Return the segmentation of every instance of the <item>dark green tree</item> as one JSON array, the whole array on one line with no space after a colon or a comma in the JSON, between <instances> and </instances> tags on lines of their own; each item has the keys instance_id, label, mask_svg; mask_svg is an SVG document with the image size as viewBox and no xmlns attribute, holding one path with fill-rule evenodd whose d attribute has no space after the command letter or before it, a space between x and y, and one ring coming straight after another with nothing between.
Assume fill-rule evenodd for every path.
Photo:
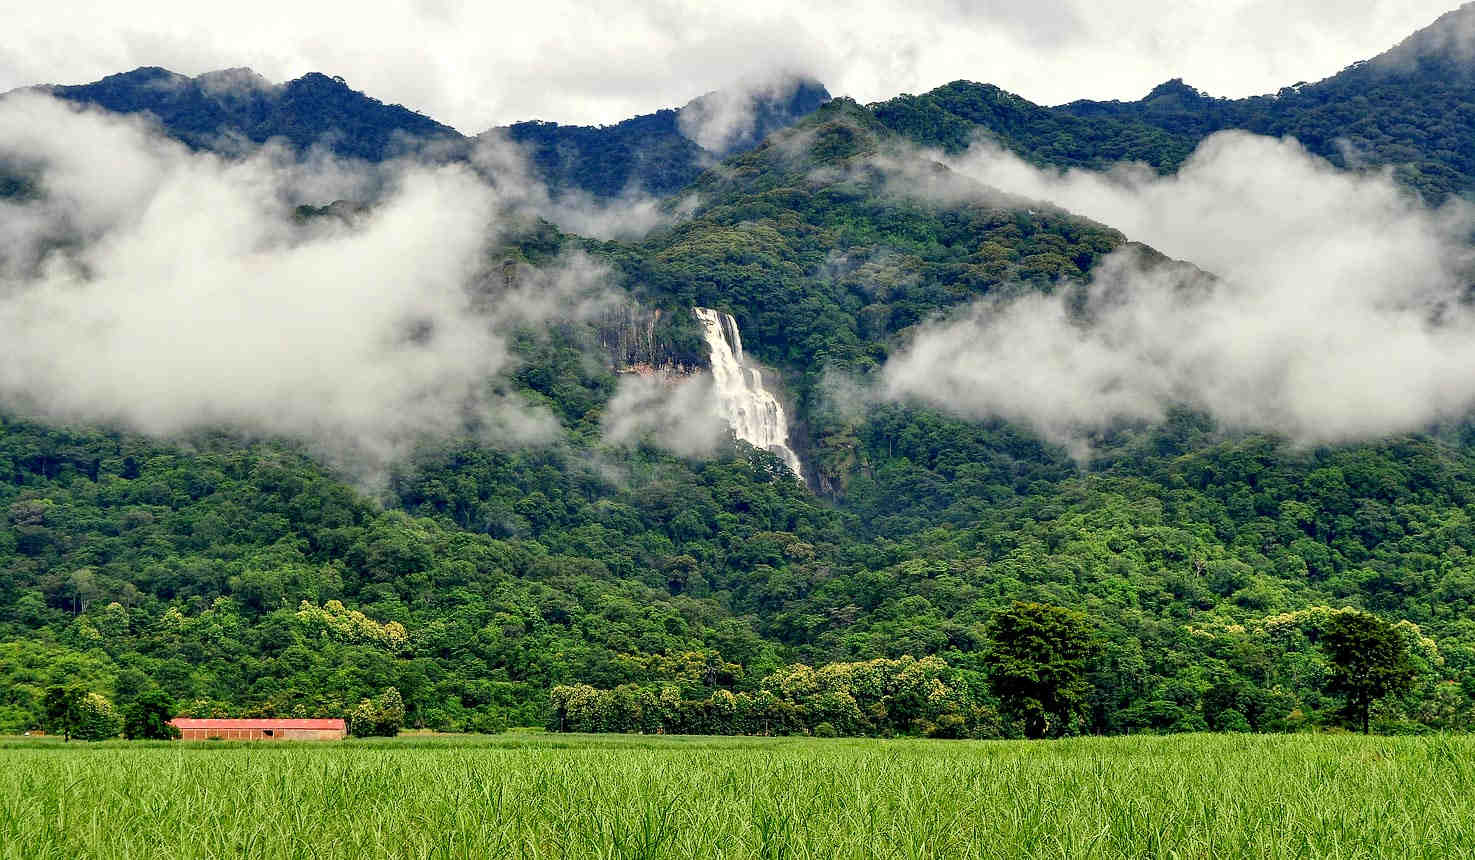
<instances>
[{"instance_id":1,"label":"dark green tree","mask_svg":"<svg viewBox=\"0 0 1475 860\"><path fill-rule=\"evenodd\" d=\"M169 722L175 715L175 703L165 691L156 689L144 693L123 709L124 727L124 736L129 739L154 739L165 740L178 738L180 734L179 730Z\"/></svg>"},{"instance_id":2,"label":"dark green tree","mask_svg":"<svg viewBox=\"0 0 1475 860\"><path fill-rule=\"evenodd\" d=\"M1342 612L1334 615L1322 633L1321 645L1331 663L1327 684L1328 691L1344 699L1344 713L1362 728L1365 734L1370 732L1370 706L1377 699L1406 692L1412 685L1417 671L1401 632L1395 625L1369 613L1359 612Z\"/></svg>"},{"instance_id":3,"label":"dark green tree","mask_svg":"<svg viewBox=\"0 0 1475 860\"><path fill-rule=\"evenodd\" d=\"M1083 614L1049 604L1019 602L995 615L988 628L992 643L987 653L989 686L1007 710L1020 720L1027 738L1064 735L1084 713L1088 705L1087 669L1098 648L1091 626Z\"/></svg>"},{"instance_id":4,"label":"dark green tree","mask_svg":"<svg viewBox=\"0 0 1475 860\"><path fill-rule=\"evenodd\" d=\"M83 712L83 704L88 692L79 684L59 684L48 687L44 694L43 704L45 719L45 728L52 732L61 732L64 736L64 742L68 742L82 720Z\"/></svg>"}]
</instances>

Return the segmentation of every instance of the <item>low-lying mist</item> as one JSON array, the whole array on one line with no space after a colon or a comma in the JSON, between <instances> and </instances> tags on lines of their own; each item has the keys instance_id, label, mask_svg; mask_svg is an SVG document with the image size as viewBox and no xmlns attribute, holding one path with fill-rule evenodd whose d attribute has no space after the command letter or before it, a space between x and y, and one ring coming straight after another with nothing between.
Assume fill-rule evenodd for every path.
<instances>
[{"instance_id":1,"label":"low-lying mist","mask_svg":"<svg viewBox=\"0 0 1475 860\"><path fill-rule=\"evenodd\" d=\"M0 404L52 420L105 423L165 437L216 427L303 440L329 460L370 475L426 437L466 433L511 444L547 440L559 431L554 416L505 392L504 374L513 364L506 327L586 316L612 300L603 268L583 258L566 258L514 290L488 277L489 251L507 226L526 216L522 203L536 194L507 180L493 186L468 164L367 166L320 157L294 160L269 147L232 160L192 150L159 135L143 120L72 108L44 96L19 95L0 100L0 163L31 178L36 194L0 201ZM296 217L296 205L358 198L368 188L375 200L343 217Z\"/></svg>"},{"instance_id":2,"label":"low-lying mist","mask_svg":"<svg viewBox=\"0 0 1475 860\"><path fill-rule=\"evenodd\" d=\"M1202 410L1229 428L1278 433L1302 443L1352 441L1409 431L1465 415L1475 404L1475 316L1470 304L1472 207L1459 201L1432 208L1398 185L1390 173L1343 172L1293 142L1228 131L1207 139L1176 175L1160 176L1141 165L1124 165L1108 172L1043 170L984 142L948 164L954 171L1004 191L1053 203L1121 230L1129 237L1212 272L1212 280L1190 267L1160 265L1132 245L1115 252L1093 271L1084 304L1070 287L1009 301L981 301L959 315L925 325L907 348L886 364L879 388L891 398L915 397L963 415L1018 420L1086 455L1091 435L1120 422L1154 421L1177 405Z\"/></svg>"}]
</instances>

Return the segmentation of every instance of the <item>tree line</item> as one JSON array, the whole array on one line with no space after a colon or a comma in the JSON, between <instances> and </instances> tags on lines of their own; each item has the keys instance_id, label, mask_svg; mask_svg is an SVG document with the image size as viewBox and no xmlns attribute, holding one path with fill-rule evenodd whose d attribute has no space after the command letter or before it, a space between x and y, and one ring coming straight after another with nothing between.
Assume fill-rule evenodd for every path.
<instances>
[{"instance_id":1,"label":"tree line","mask_svg":"<svg viewBox=\"0 0 1475 860\"><path fill-rule=\"evenodd\" d=\"M765 678L755 692L718 689L703 699L685 698L678 687L628 685L602 690L585 684L556 686L549 695L548 731L742 735L886 736L915 735L938 738L1062 737L1086 730L1092 663L1102 655L1096 632L1082 613L1041 603L1018 603L994 616L983 672L960 671L938 657L881 659L855 663L829 663L816 668L801 664L788 665ZM1369 733L1372 708L1380 699L1409 691L1417 672L1402 629L1370 613L1347 610L1328 614L1319 632L1320 645L1330 664L1327 689L1342 699L1341 717L1349 724Z\"/></svg>"}]
</instances>

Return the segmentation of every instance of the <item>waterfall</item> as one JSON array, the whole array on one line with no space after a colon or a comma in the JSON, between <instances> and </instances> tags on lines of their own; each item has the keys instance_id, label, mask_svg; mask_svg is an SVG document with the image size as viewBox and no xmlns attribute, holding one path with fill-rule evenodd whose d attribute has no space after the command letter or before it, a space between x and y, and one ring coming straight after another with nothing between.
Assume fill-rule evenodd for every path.
<instances>
[{"instance_id":1,"label":"waterfall","mask_svg":"<svg viewBox=\"0 0 1475 860\"><path fill-rule=\"evenodd\" d=\"M731 427L736 437L758 448L770 451L782 459L800 481L804 481L798 457L788 444L788 426L784 410L775 396L765 388L761 370L745 362L738 324L731 315L706 308L697 307L692 310L704 326L704 335L710 351L710 362L719 403L719 412Z\"/></svg>"}]
</instances>

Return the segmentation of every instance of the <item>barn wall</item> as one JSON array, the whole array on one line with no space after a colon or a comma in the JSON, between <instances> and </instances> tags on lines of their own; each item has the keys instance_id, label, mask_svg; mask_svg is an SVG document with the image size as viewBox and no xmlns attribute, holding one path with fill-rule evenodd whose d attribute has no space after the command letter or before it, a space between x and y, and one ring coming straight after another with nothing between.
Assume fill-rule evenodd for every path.
<instances>
[{"instance_id":1,"label":"barn wall","mask_svg":"<svg viewBox=\"0 0 1475 860\"><path fill-rule=\"evenodd\" d=\"M272 730L275 734L268 736L261 729L211 728L181 728L181 740L207 740L213 738L229 740L341 740L344 736L344 731L329 729L303 729L289 728Z\"/></svg>"},{"instance_id":2,"label":"barn wall","mask_svg":"<svg viewBox=\"0 0 1475 860\"><path fill-rule=\"evenodd\" d=\"M285 729L278 732L284 739L291 740L341 740L345 734L338 730L318 729Z\"/></svg>"},{"instance_id":3,"label":"barn wall","mask_svg":"<svg viewBox=\"0 0 1475 860\"><path fill-rule=\"evenodd\" d=\"M213 738L217 738L225 740L271 740L275 737L265 735L261 730L253 729L218 729L213 728L209 729L182 729L182 740L207 740Z\"/></svg>"},{"instance_id":4,"label":"barn wall","mask_svg":"<svg viewBox=\"0 0 1475 860\"><path fill-rule=\"evenodd\" d=\"M229 732L225 730L201 729L181 729L181 739L186 740L206 740L213 737L224 738L229 738Z\"/></svg>"}]
</instances>

